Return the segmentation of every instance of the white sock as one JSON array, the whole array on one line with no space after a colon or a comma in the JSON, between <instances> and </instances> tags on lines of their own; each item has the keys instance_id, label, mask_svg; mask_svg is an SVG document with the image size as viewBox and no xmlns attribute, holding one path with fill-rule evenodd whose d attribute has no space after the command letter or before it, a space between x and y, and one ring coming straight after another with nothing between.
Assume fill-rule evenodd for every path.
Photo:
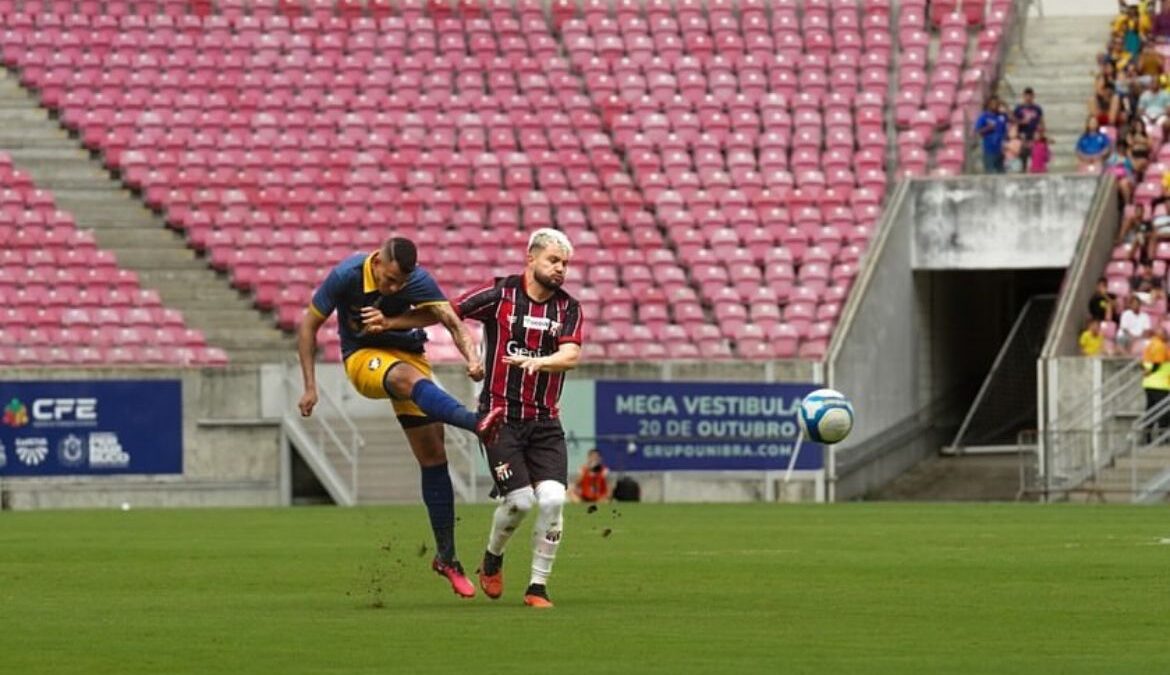
<instances>
[{"instance_id":1,"label":"white sock","mask_svg":"<svg viewBox=\"0 0 1170 675\"><path fill-rule=\"evenodd\" d=\"M536 498L532 488L527 486L509 492L499 503L494 513L491 531L487 548L490 553L499 556L503 554L509 540L523 519L536 503Z\"/></svg>"},{"instance_id":2,"label":"white sock","mask_svg":"<svg viewBox=\"0 0 1170 675\"><path fill-rule=\"evenodd\" d=\"M531 584L546 584L551 572L562 534L562 514L566 493L565 486L556 481L542 481L536 485L535 494L538 513L533 532L533 548Z\"/></svg>"}]
</instances>

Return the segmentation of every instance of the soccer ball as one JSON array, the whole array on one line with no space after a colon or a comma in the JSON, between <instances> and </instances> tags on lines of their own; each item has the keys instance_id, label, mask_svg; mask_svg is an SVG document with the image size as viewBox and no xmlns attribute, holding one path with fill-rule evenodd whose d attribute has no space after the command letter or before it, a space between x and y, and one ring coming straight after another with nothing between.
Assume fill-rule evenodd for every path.
<instances>
[{"instance_id":1,"label":"soccer ball","mask_svg":"<svg viewBox=\"0 0 1170 675\"><path fill-rule=\"evenodd\" d=\"M854 414L852 406L848 399L841 393L831 389L818 389L805 396L800 405L798 421L806 437L813 442L832 444L839 443L847 437L853 426Z\"/></svg>"}]
</instances>

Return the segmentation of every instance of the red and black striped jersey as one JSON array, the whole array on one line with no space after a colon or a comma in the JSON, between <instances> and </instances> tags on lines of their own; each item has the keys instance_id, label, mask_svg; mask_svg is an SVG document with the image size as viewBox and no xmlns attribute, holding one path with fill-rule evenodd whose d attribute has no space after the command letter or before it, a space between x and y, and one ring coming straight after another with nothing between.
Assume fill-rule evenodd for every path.
<instances>
[{"instance_id":1,"label":"red and black striped jersey","mask_svg":"<svg viewBox=\"0 0 1170 675\"><path fill-rule=\"evenodd\" d=\"M552 298L542 304L532 300L525 291L525 281L523 275L512 275L475 289L462 296L455 304L455 310L461 318L480 320L484 326L485 382L479 403L481 412L496 407L505 407L507 419L514 421L556 419L565 377L564 372L540 372L528 375L520 368L509 366L504 360L507 355L544 356L554 354L562 343L581 344L584 319L578 302L562 289L558 289Z\"/></svg>"}]
</instances>

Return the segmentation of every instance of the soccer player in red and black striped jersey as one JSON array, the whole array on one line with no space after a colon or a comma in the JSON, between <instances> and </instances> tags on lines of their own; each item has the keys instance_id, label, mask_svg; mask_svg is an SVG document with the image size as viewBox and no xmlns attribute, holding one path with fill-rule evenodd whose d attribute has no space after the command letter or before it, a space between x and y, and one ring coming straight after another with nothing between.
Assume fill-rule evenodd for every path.
<instances>
[{"instance_id":1,"label":"soccer player in red and black striped jersey","mask_svg":"<svg viewBox=\"0 0 1170 675\"><path fill-rule=\"evenodd\" d=\"M566 494L568 468L565 435L559 419L559 401L566 373L579 362L584 320L579 303L562 289L573 247L566 236L557 230L539 229L530 238L525 273L506 277L463 295L453 307L460 318L480 320L484 325L485 385L481 394L480 411L504 408L506 420L496 440L484 447L501 501L495 512L483 562L478 572L481 588L493 599L503 594L502 561L507 542L529 510L536 509L531 578L523 601L533 607L552 607L546 588L562 533L562 512Z\"/></svg>"},{"instance_id":2,"label":"soccer player in red and black striped jersey","mask_svg":"<svg viewBox=\"0 0 1170 675\"><path fill-rule=\"evenodd\" d=\"M503 409L507 418L496 439L485 442L487 458L501 499L494 515L490 537L479 573L480 586L493 600L503 594L502 563L506 544L527 513L536 508L531 579L523 601L533 607L552 607L546 588L562 533L562 513L568 478L566 439L559 418L559 401L566 371L575 368L580 358L583 322L580 304L562 289L572 252L571 242L561 231L542 228L530 236L525 273L501 278L463 295L453 307L459 317L484 323L485 383L479 406L481 415ZM371 317L369 321L383 328L404 329L434 320L418 310L395 318Z\"/></svg>"}]
</instances>

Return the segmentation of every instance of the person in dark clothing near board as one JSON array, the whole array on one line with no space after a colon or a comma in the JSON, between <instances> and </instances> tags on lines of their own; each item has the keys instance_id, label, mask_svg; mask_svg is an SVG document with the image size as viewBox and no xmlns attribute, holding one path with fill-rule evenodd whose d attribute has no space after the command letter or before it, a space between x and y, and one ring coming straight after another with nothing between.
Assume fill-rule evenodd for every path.
<instances>
[{"instance_id":1,"label":"person in dark clothing near board","mask_svg":"<svg viewBox=\"0 0 1170 675\"><path fill-rule=\"evenodd\" d=\"M1088 304L1089 314L1094 320L1111 322L1116 321L1116 296L1108 291L1107 279L1104 277L1098 278L1096 289Z\"/></svg>"},{"instance_id":2,"label":"person in dark clothing near board","mask_svg":"<svg viewBox=\"0 0 1170 675\"><path fill-rule=\"evenodd\" d=\"M1032 144L1039 130L1044 122L1044 115L1043 108L1036 103L1034 91L1030 86L1023 90L1022 102L1013 110L1013 116L1018 126L1020 136L1023 140L1023 149L1021 155L1024 167L1030 166L1030 160Z\"/></svg>"}]
</instances>

